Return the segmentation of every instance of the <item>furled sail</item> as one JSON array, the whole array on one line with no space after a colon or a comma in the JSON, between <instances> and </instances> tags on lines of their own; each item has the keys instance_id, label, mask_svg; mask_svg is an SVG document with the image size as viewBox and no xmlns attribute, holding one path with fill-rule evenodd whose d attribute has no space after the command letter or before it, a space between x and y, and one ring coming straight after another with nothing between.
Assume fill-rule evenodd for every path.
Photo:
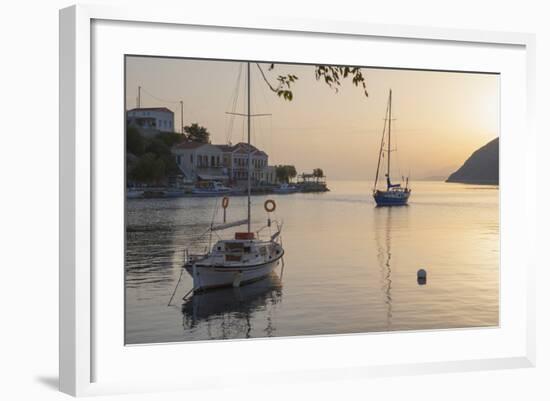
<instances>
[{"instance_id":1,"label":"furled sail","mask_svg":"<svg viewBox=\"0 0 550 401\"><path fill-rule=\"evenodd\" d=\"M244 220L240 220L232 222L216 225L212 225L211 227L211 231L216 231L238 226L243 225L248 223L248 219L242 219Z\"/></svg>"}]
</instances>

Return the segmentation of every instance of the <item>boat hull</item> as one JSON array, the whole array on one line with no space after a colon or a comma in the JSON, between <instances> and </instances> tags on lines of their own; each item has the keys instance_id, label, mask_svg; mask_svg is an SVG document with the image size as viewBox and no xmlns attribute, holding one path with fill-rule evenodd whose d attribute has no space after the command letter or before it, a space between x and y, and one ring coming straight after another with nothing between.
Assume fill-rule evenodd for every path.
<instances>
[{"instance_id":1,"label":"boat hull","mask_svg":"<svg viewBox=\"0 0 550 401\"><path fill-rule=\"evenodd\" d=\"M200 262L193 264L186 265L186 269L193 278L193 283L194 291L201 291L218 288L229 287L237 287L257 281L271 274L274 269L280 264L283 253L277 258L261 264L250 266L231 267L223 266L209 266L201 265Z\"/></svg>"},{"instance_id":2,"label":"boat hull","mask_svg":"<svg viewBox=\"0 0 550 401\"><path fill-rule=\"evenodd\" d=\"M402 192L394 193L382 191L377 191L373 196L377 206L404 206L408 204L408 200L411 192Z\"/></svg>"}]
</instances>

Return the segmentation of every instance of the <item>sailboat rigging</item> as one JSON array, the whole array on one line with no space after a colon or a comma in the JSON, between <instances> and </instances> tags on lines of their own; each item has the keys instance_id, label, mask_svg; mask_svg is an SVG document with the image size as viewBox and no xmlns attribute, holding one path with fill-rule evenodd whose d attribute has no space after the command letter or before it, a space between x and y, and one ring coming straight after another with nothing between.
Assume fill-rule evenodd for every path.
<instances>
[{"instance_id":1,"label":"sailboat rigging","mask_svg":"<svg viewBox=\"0 0 550 401\"><path fill-rule=\"evenodd\" d=\"M392 91L390 88L383 131L379 150L378 161L374 185L373 192L373 196L377 206L402 206L407 204L411 191L409 187L409 180L407 176L404 187L399 184L393 184L391 181L391 151L392 153L391 144L392 108ZM382 161L385 152L387 155L387 164L385 176L386 178L386 190L377 189L378 180ZM387 149L384 149L384 143L386 131L387 126Z\"/></svg>"},{"instance_id":2,"label":"sailboat rigging","mask_svg":"<svg viewBox=\"0 0 550 401\"><path fill-rule=\"evenodd\" d=\"M251 155L252 151L251 140L251 118L265 116L269 114L251 114L251 78L250 63L247 62L247 113L227 113L247 118L247 165L247 219L226 223L224 218L223 224L216 225L212 224L210 228L211 232L246 224L247 232L235 232L234 239L218 240L209 252L203 254L193 255L185 251L184 269L193 277L193 292L214 288L231 286L235 287L264 278L270 274L280 263L284 254L281 238L282 225L274 220L277 230L264 241L259 238L260 230L253 233L251 225L251 184L252 166ZM267 227L271 227L272 220L269 215L274 209L267 206L275 201L269 200L263 205L268 214L268 222ZM229 198L224 198L224 210L227 206Z\"/></svg>"}]
</instances>

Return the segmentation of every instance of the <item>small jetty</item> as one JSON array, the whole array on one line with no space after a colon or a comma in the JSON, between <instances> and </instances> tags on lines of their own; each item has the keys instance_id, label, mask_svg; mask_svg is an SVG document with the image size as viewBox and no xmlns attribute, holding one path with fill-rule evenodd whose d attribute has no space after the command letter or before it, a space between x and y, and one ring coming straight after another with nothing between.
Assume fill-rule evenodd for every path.
<instances>
[{"instance_id":1,"label":"small jetty","mask_svg":"<svg viewBox=\"0 0 550 401\"><path fill-rule=\"evenodd\" d=\"M315 173L308 174L304 173L298 176L298 181L296 185L298 192L325 192L329 191L326 182L326 178L324 175L320 175Z\"/></svg>"}]
</instances>

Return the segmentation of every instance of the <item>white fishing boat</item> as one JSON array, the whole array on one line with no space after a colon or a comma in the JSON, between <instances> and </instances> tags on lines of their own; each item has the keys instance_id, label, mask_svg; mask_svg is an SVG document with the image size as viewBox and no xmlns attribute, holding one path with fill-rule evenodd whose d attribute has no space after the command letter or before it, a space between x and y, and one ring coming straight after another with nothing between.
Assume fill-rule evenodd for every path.
<instances>
[{"instance_id":1,"label":"white fishing boat","mask_svg":"<svg viewBox=\"0 0 550 401\"><path fill-rule=\"evenodd\" d=\"M212 181L199 185L192 189L192 194L200 196L222 196L231 193L232 189L223 185L220 181Z\"/></svg>"},{"instance_id":2,"label":"white fishing boat","mask_svg":"<svg viewBox=\"0 0 550 401\"><path fill-rule=\"evenodd\" d=\"M254 233L246 232L237 232L234 239L217 241L209 253L204 255L187 255L186 269L193 279L193 290L198 291L231 286L236 287L259 280L269 275L281 262L284 252L282 245L276 238L270 238L266 240L259 240Z\"/></svg>"},{"instance_id":3,"label":"white fishing boat","mask_svg":"<svg viewBox=\"0 0 550 401\"><path fill-rule=\"evenodd\" d=\"M196 255L185 252L184 268L193 278L193 292L215 288L231 286L236 287L258 280L267 276L282 262L284 251L281 241L281 233L282 225L271 219L271 213L275 211L276 206L274 200L267 200L264 204L265 210L268 214L267 225L260 230L252 231L251 222L251 173L252 169L251 156L251 146L248 147L247 176L247 218L242 220L228 223L225 222L225 212L229 202L229 198L224 198L222 204L224 211L224 223L216 225L212 224L210 228L210 232L225 230L246 224L247 231L234 233L233 238L218 240L208 253ZM247 114L233 113L247 118L248 143L250 146L251 130L250 118L264 115L250 113L250 63L247 63ZM266 231L270 232L265 239L260 238ZM273 224L275 229L271 232Z\"/></svg>"}]
</instances>

